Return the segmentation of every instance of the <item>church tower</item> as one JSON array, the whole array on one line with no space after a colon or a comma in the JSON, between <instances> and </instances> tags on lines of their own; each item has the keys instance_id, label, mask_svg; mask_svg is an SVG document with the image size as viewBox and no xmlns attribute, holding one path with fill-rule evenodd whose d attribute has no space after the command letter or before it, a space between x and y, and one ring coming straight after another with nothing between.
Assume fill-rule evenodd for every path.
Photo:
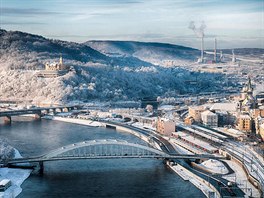
<instances>
[{"instance_id":1,"label":"church tower","mask_svg":"<svg viewBox=\"0 0 264 198\"><path fill-rule=\"evenodd\" d=\"M64 70L63 59L61 54L59 61L59 70Z\"/></svg>"},{"instance_id":2,"label":"church tower","mask_svg":"<svg viewBox=\"0 0 264 198\"><path fill-rule=\"evenodd\" d=\"M59 64L62 65L63 65L63 59L61 54Z\"/></svg>"},{"instance_id":3,"label":"church tower","mask_svg":"<svg viewBox=\"0 0 264 198\"><path fill-rule=\"evenodd\" d=\"M255 99L253 95L253 87L251 82L251 78L249 77L248 76L248 81L246 85L243 88L241 92L241 96L240 98L242 103L242 107L244 107L246 109L252 109L256 108L256 103Z\"/></svg>"}]
</instances>

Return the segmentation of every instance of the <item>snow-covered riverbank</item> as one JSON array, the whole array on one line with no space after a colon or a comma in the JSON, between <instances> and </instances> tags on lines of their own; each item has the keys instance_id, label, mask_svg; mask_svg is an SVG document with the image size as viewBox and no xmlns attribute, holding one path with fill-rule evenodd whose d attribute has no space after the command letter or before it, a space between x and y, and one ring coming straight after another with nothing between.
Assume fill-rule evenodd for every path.
<instances>
[{"instance_id":1,"label":"snow-covered riverbank","mask_svg":"<svg viewBox=\"0 0 264 198\"><path fill-rule=\"evenodd\" d=\"M86 119L72 118L67 117L53 116L46 116L42 118L47 119L48 119L52 120L65 122L77 124L89 126L94 127L99 127L103 125L99 122Z\"/></svg>"},{"instance_id":2,"label":"snow-covered riverbank","mask_svg":"<svg viewBox=\"0 0 264 198\"><path fill-rule=\"evenodd\" d=\"M2 192L0 192L0 197L3 198L13 198L19 195L22 191L21 185L29 176L32 170L21 169L13 168L0 168L0 180L4 179L8 179L11 180L12 185L6 191ZM22 158L18 150L15 149L15 158Z\"/></svg>"}]
</instances>

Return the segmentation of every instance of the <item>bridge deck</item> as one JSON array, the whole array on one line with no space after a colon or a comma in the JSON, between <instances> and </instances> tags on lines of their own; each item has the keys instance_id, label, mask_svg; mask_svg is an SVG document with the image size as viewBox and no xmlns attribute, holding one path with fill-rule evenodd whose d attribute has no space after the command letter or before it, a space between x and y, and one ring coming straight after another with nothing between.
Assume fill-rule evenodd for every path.
<instances>
[{"instance_id":1,"label":"bridge deck","mask_svg":"<svg viewBox=\"0 0 264 198\"><path fill-rule=\"evenodd\" d=\"M26 109L13 110L5 111L0 111L0 117L9 116L25 115L28 114L34 114L38 113L42 111L53 110L59 109L72 108L78 108L81 106L79 105L71 105L67 106L68 105L64 106L48 107L41 107Z\"/></svg>"}]
</instances>

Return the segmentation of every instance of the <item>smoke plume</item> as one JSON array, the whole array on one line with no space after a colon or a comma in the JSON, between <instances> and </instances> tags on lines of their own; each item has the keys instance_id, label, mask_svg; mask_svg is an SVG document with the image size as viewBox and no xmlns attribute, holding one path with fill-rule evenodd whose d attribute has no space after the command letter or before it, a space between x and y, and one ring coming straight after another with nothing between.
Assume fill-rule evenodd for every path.
<instances>
[{"instance_id":1,"label":"smoke plume","mask_svg":"<svg viewBox=\"0 0 264 198\"><path fill-rule=\"evenodd\" d=\"M198 37L204 37L204 31L206 27L205 23L204 22L203 20L199 28L196 27L194 21L191 21L189 24L189 29L193 30Z\"/></svg>"}]
</instances>

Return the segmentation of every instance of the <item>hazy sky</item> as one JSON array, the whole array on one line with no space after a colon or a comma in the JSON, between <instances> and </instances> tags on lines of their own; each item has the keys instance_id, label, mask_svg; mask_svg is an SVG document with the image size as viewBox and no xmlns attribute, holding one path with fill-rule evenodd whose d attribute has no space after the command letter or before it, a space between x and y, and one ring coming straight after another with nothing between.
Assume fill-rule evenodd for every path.
<instances>
[{"instance_id":1,"label":"hazy sky","mask_svg":"<svg viewBox=\"0 0 264 198\"><path fill-rule=\"evenodd\" d=\"M195 21L198 28L202 21L206 23L205 36L205 47L209 48L213 46L213 38L218 37L218 46L222 48L245 47L259 47L264 48L264 0L0 0L1 4L1 28L8 30L18 30L42 35L46 37L79 42L90 40L134 40L143 41L166 42L199 48L199 41L192 30L188 29L189 21Z\"/></svg>"}]
</instances>

